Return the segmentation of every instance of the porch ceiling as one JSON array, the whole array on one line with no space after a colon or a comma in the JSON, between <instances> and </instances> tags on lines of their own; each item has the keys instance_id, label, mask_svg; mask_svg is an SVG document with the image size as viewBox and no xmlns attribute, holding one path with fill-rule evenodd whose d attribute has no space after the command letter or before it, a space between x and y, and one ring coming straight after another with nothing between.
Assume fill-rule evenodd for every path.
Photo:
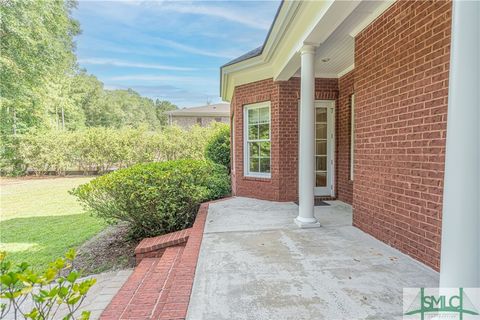
<instances>
[{"instance_id":1,"label":"porch ceiling","mask_svg":"<svg viewBox=\"0 0 480 320\"><path fill-rule=\"evenodd\" d=\"M377 1L361 1L358 5L352 12L333 32L323 43L320 43L316 51L315 76L321 78L335 78L339 77L353 69L354 65L354 50L355 36L369 24L373 18L377 16L379 11L383 12L392 3ZM319 38L315 35L324 32L319 27L310 34L310 39ZM294 76L300 76L300 60L299 57L292 62L297 64L297 71ZM285 79L277 79L280 80L287 80Z\"/></svg>"},{"instance_id":2,"label":"porch ceiling","mask_svg":"<svg viewBox=\"0 0 480 320\"><path fill-rule=\"evenodd\" d=\"M235 86L270 78L277 80L287 80L294 76L299 74L300 64L300 50L304 44L312 44L318 46L316 54L316 77L337 78L353 68L354 60L354 36L386 10L395 1L345 1L331 0L329 1L309 1L305 2L285 1L281 8L264 45L256 55L234 61L221 68L221 95L224 101L230 101ZM322 62L326 57L328 62Z\"/></svg>"}]
</instances>

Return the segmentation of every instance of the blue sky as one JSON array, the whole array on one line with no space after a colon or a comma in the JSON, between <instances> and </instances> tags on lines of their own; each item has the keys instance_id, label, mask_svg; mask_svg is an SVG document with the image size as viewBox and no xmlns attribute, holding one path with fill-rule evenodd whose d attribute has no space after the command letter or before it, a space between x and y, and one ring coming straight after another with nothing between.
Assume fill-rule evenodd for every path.
<instances>
[{"instance_id":1,"label":"blue sky","mask_svg":"<svg viewBox=\"0 0 480 320\"><path fill-rule=\"evenodd\" d=\"M220 101L219 94L219 66L240 55L262 44L279 5L279 1L173 1L80 1L74 17L80 21L82 34L76 38L78 64L97 77L105 84L106 89L119 89L132 88L144 96L171 101L181 107L185 107L205 104L208 100L212 102Z\"/></svg>"}]
</instances>

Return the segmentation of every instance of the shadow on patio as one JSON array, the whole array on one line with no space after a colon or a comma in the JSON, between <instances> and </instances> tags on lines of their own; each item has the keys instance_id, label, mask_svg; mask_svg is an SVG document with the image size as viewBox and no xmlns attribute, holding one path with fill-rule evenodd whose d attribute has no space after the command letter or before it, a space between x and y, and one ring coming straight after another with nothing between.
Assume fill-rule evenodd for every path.
<instances>
[{"instance_id":1,"label":"shadow on patio","mask_svg":"<svg viewBox=\"0 0 480 320\"><path fill-rule=\"evenodd\" d=\"M438 274L430 269L352 226L352 211L350 206L339 201L329 201L330 206L315 207L316 215L323 227L314 229L298 229L293 221L299 208L293 203L279 203L238 197L210 205L207 219L187 319L385 319L402 318L402 287L438 287Z\"/></svg>"}]
</instances>

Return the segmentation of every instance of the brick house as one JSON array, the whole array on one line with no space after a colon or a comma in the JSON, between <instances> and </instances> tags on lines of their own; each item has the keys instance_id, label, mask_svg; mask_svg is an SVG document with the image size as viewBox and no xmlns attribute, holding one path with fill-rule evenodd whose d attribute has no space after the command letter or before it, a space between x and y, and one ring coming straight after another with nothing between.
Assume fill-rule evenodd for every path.
<instances>
[{"instance_id":1,"label":"brick house","mask_svg":"<svg viewBox=\"0 0 480 320\"><path fill-rule=\"evenodd\" d=\"M436 270L441 270L441 286L476 283L480 282L479 217L479 88L479 5L474 2L424 1L283 1L263 45L221 67L221 98L232 103L230 110L232 134L232 188L235 195L278 201L299 201L299 215L295 221L299 227L319 227L313 212L314 198L337 199L352 205L355 226Z\"/></svg>"},{"instance_id":2,"label":"brick house","mask_svg":"<svg viewBox=\"0 0 480 320\"><path fill-rule=\"evenodd\" d=\"M220 103L216 104L210 104L203 106L192 107L179 109L168 111L166 113L168 117L168 124L171 125L175 124L179 126L184 128L188 128L195 125L203 126L203 127L207 126L212 122L216 122L229 123L229 114L230 104L226 103Z\"/></svg>"}]
</instances>

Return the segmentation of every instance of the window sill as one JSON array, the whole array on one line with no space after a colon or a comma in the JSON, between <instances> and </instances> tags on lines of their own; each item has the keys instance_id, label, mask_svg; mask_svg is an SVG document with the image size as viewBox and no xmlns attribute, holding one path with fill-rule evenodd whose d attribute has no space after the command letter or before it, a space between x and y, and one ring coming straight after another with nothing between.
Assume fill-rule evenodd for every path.
<instances>
[{"instance_id":1,"label":"window sill","mask_svg":"<svg viewBox=\"0 0 480 320\"><path fill-rule=\"evenodd\" d=\"M242 178L243 180L252 181L260 181L267 182L271 181L271 176L243 176Z\"/></svg>"}]
</instances>

